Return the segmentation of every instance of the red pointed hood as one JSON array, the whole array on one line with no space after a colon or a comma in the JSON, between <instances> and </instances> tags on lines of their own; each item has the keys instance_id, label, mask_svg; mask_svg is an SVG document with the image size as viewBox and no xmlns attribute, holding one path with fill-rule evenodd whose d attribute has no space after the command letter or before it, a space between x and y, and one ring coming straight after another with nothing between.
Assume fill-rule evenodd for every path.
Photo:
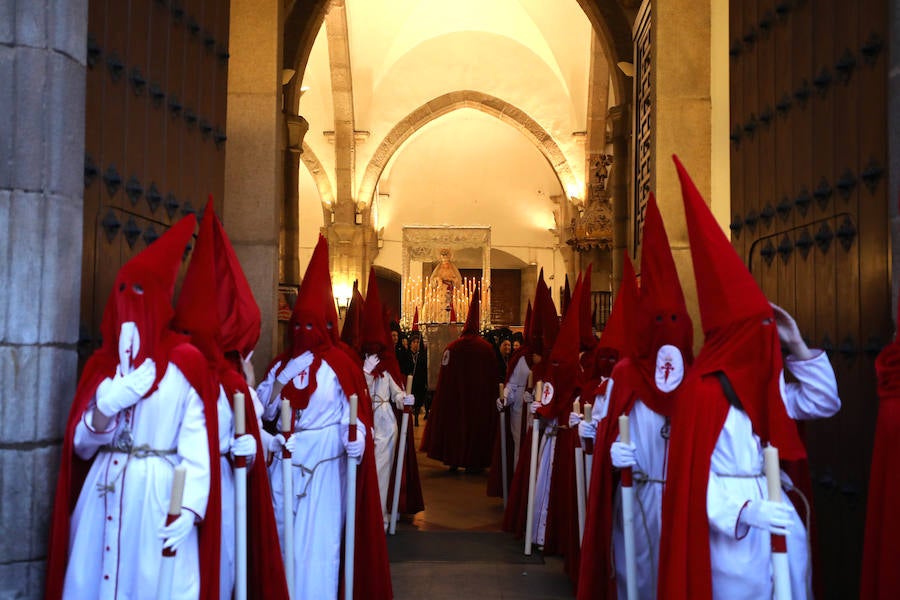
<instances>
[{"instance_id":1,"label":"red pointed hood","mask_svg":"<svg viewBox=\"0 0 900 600\"><path fill-rule=\"evenodd\" d=\"M555 304L552 299L550 291L543 278L543 270L541 270L535 293L535 303L533 308L531 332L533 349L536 354L543 356L548 356L559 332L559 321Z\"/></svg>"},{"instance_id":2,"label":"red pointed hood","mask_svg":"<svg viewBox=\"0 0 900 600\"><path fill-rule=\"evenodd\" d=\"M469 307L467 318L461 335L478 335L480 331L480 288L476 288L475 292L472 295Z\"/></svg>"},{"instance_id":3,"label":"red pointed hood","mask_svg":"<svg viewBox=\"0 0 900 600\"><path fill-rule=\"evenodd\" d=\"M101 325L102 346L99 351L119 362L119 336L123 322L135 323L139 336L139 345L136 355L131 357L131 365L138 366L146 357L153 357L157 364L165 364L168 350L171 345L165 341L173 315L172 300L176 278L187 246L191 239L196 223L194 215L188 215L174 225L153 243L121 267L117 275L105 308ZM164 373L157 372L157 382Z\"/></svg>"},{"instance_id":4,"label":"red pointed hood","mask_svg":"<svg viewBox=\"0 0 900 600\"><path fill-rule=\"evenodd\" d=\"M650 360L655 363L659 348L666 344L674 346L680 350L687 365L693 361L693 327L687 308L669 243L655 196L651 192L645 214L642 239L640 302L638 312L635 316L635 354L637 358Z\"/></svg>"},{"instance_id":5,"label":"red pointed hood","mask_svg":"<svg viewBox=\"0 0 900 600\"><path fill-rule=\"evenodd\" d=\"M337 337L336 328L337 318L332 294L327 241L320 235L300 287L289 324L292 338L290 356L298 356L309 349L318 355L333 346L333 338ZM333 325L330 329L327 324L331 318ZM332 317L331 312L335 313Z\"/></svg>"},{"instance_id":6,"label":"red pointed hood","mask_svg":"<svg viewBox=\"0 0 900 600\"><path fill-rule=\"evenodd\" d=\"M629 356L632 352L630 337L630 324L632 316L631 312L636 304L639 296L633 264L626 249L623 253L623 274L621 284L612 306L610 314L598 344L601 347L615 350L622 357Z\"/></svg>"},{"instance_id":7,"label":"red pointed hood","mask_svg":"<svg viewBox=\"0 0 900 600\"><path fill-rule=\"evenodd\" d=\"M681 184L686 219L695 273L703 330L705 334L722 326L747 318L773 313L767 299L723 232L685 169L677 157L673 156Z\"/></svg>"},{"instance_id":8,"label":"red pointed hood","mask_svg":"<svg viewBox=\"0 0 900 600\"><path fill-rule=\"evenodd\" d=\"M795 422L788 417L779 388L782 366L781 350L772 308L759 287L729 242L677 157L673 157L681 182L685 212L705 337L704 346L694 365L694 371L699 376L721 371L726 375L749 417L762 444L771 443L778 448L782 460L798 460L806 457L805 449L799 438Z\"/></svg>"},{"instance_id":9,"label":"red pointed hood","mask_svg":"<svg viewBox=\"0 0 900 600\"><path fill-rule=\"evenodd\" d=\"M568 274L565 275L564 287L561 298L561 302L560 309L562 315L565 316L571 304L572 300L572 294L570 290L570 286L568 276Z\"/></svg>"},{"instance_id":10,"label":"red pointed hood","mask_svg":"<svg viewBox=\"0 0 900 600\"><path fill-rule=\"evenodd\" d=\"M419 310L417 305L415 309L412 325L411 330L414 331L419 331Z\"/></svg>"},{"instance_id":11,"label":"red pointed hood","mask_svg":"<svg viewBox=\"0 0 900 600\"><path fill-rule=\"evenodd\" d=\"M580 311L576 305L568 311L563 319L549 357L549 361L544 374L544 394L541 400L542 406L540 412L541 416L548 418L568 415L572 405L572 397L580 379L579 348L580 326ZM572 298L578 300L583 284L580 280L576 285ZM546 393L550 384L551 396Z\"/></svg>"},{"instance_id":12,"label":"red pointed hood","mask_svg":"<svg viewBox=\"0 0 900 600\"><path fill-rule=\"evenodd\" d=\"M361 351L360 330L361 325L364 300L358 288L358 280L354 280L350 302L347 309L340 337L343 342L358 352Z\"/></svg>"},{"instance_id":13,"label":"red pointed hood","mask_svg":"<svg viewBox=\"0 0 900 600\"><path fill-rule=\"evenodd\" d=\"M577 299L577 305L580 312L579 318L580 330L580 346L582 351L589 352L596 346L597 340L593 332L593 324L591 306L591 296L592 264L589 264L581 279L582 287L580 296Z\"/></svg>"},{"instance_id":14,"label":"red pointed hood","mask_svg":"<svg viewBox=\"0 0 900 600\"><path fill-rule=\"evenodd\" d=\"M176 305L172 326L176 331L188 333L191 337L191 341L204 355L209 361L218 362L223 356L219 335L220 321L217 305L217 291L219 279L216 272L216 261L212 223L214 218L212 206L208 205L200 226L200 230L180 292Z\"/></svg>"},{"instance_id":15,"label":"red pointed hood","mask_svg":"<svg viewBox=\"0 0 900 600\"><path fill-rule=\"evenodd\" d=\"M360 340L362 351L366 354L381 354L389 344L386 335L383 307L380 298L374 268L370 270L365 301L363 309L360 331Z\"/></svg>"},{"instance_id":16,"label":"red pointed hood","mask_svg":"<svg viewBox=\"0 0 900 600\"><path fill-rule=\"evenodd\" d=\"M261 313L236 253L218 217L215 213L211 198L204 214L204 220L210 219L215 251L216 275L218 279L217 294L217 303L220 322L220 333L223 352L236 351L245 358L252 352L258 342L261 331Z\"/></svg>"}]
</instances>

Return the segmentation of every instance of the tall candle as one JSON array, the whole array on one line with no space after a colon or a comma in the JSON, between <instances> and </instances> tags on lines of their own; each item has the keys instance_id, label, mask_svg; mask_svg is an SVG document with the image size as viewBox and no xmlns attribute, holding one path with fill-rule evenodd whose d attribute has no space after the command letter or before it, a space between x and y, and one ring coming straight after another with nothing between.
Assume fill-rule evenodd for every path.
<instances>
[{"instance_id":1,"label":"tall candle","mask_svg":"<svg viewBox=\"0 0 900 600\"><path fill-rule=\"evenodd\" d=\"M246 433L245 416L245 406L244 402L245 398L243 394L239 391L234 393L234 422L235 436L239 436Z\"/></svg>"}]
</instances>

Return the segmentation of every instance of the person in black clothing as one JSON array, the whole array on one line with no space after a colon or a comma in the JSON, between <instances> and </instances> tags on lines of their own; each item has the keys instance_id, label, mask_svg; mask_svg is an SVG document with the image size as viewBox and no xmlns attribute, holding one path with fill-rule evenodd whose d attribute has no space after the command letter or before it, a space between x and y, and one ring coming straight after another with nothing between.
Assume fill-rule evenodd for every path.
<instances>
[{"instance_id":1,"label":"person in black clothing","mask_svg":"<svg viewBox=\"0 0 900 600\"><path fill-rule=\"evenodd\" d=\"M418 426L420 408L425 407L425 417L427 421L430 405L428 394L427 352L422 342L421 335L417 330L409 333L409 351L406 357L407 375L413 375L412 391L408 390L415 398L413 413L415 426Z\"/></svg>"}]
</instances>

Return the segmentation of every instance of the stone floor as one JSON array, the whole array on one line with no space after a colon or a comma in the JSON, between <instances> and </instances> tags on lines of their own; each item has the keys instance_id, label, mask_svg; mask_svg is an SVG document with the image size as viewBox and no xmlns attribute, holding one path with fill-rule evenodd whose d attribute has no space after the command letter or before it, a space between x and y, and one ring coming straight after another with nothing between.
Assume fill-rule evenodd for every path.
<instances>
[{"instance_id":1,"label":"stone floor","mask_svg":"<svg viewBox=\"0 0 900 600\"><path fill-rule=\"evenodd\" d=\"M501 532L503 508L501 499L486 497L486 474L451 473L447 467L419 453L418 458L426 509L413 517L400 521L396 535L388 540L395 599L448 599L475 598L479 600L506 599L536 600L573 598L571 586L563 572L562 561L556 557L543 557L537 552L531 557L524 557L519 539ZM415 429L417 444L424 429L424 421L420 421L420 427Z\"/></svg>"}]
</instances>

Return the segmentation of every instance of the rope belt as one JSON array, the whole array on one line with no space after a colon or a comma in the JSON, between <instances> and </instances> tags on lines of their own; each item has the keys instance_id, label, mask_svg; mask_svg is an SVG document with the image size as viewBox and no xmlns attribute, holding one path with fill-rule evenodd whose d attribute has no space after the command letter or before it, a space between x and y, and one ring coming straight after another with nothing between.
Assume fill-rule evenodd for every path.
<instances>
[{"instance_id":1,"label":"rope belt","mask_svg":"<svg viewBox=\"0 0 900 600\"><path fill-rule=\"evenodd\" d=\"M748 479L752 479L765 478L765 473L739 473L735 474L729 473L721 473L713 471L713 474L719 477L726 478Z\"/></svg>"},{"instance_id":2,"label":"rope belt","mask_svg":"<svg viewBox=\"0 0 900 600\"><path fill-rule=\"evenodd\" d=\"M571 428L567 425L547 425L544 431L544 435L548 437L554 437L558 435L560 430L566 430Z\"/></svg>"},{"instance_id":3,"label":"rope belt","mask_svg":"<svg viewBox=\"0 0 900 600\"><path fill-rule=\"evenodd\" d=\"M116 492L116 483L125 471L127 467L128 462L133 458L143 459L153 457L163 458L165 462L173 467L176 465L166 457L177 454L177 448L167 449L155 449L146 444L136 446L125 444L120 441L117 445L104 445L99 448L99 452L122 454L126 455L125 464L112 481L108 483L98 482L97 487L101 497L105 497L107 493Z\"/></svg>"},{"instance_id":4,"label":"rope belt","mask_svg":"<svg viewBox=\"0 0 900 600\"><path fill-rule=\"evenodd\" d=\"M306 477L307 473L309 476L304 485L301 493L296 494L297 498L300 499L306 497L310 485L314 474L318 467L325 463L340 459L344 457L343 453L333 457L322 459L310 468L302 464L294 464L293 467L301 469L301 476Z\"/></svg>"},{"instance_id":5,"label":"rope belt","mask_svg":"<svg viewBox=\"0 0 900 600\"><path fill-rule=\"evenodd\" d=\"M640 471L633 471L633 479L634 483L641 484L653 483L665 485L666 481L665 479L660 479L651 477L645 473Z\"/></svg>"},{"instance_id":6,"label":"rope belt","mask_svg":"<svg viewBox=\"0 0 900 600\"><path fill-rule=\"evenodd\" d=\"M155 449L146 444L130 447L123 447L108 445L104 445L100 447L99 451L104 452L126 454L130 458L138 458L159 457L164 458L173 455L177 453L177 448L165 449Z\"/></svg>"}]
</instances>

